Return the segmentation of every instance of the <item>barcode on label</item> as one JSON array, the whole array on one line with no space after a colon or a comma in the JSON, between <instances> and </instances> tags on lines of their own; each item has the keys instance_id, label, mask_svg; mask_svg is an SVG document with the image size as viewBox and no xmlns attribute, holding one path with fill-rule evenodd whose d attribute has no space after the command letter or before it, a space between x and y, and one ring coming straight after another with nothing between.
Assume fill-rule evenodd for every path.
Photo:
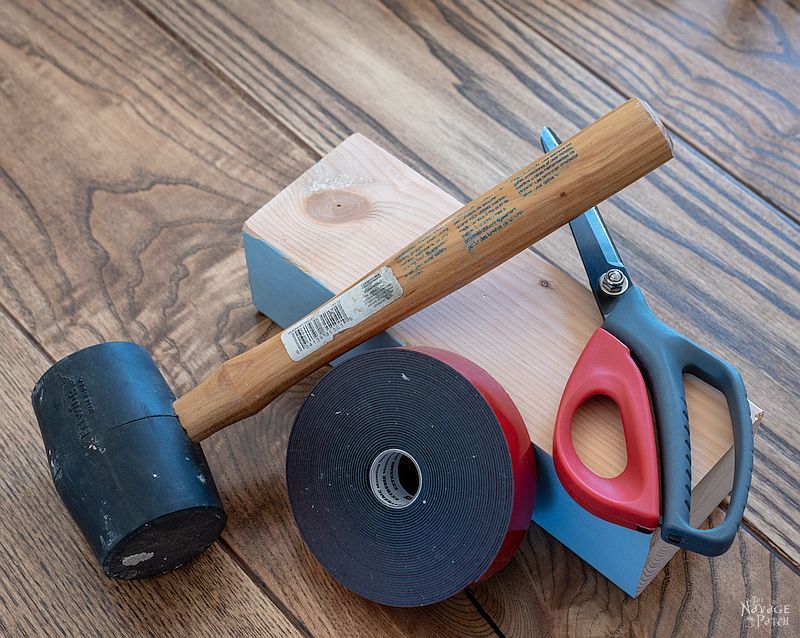
<instances>
[{"instance_id":1,"label":"barcode on label","mask_svg":"<svg viewBox=\"0 0 800 638\"><path fill-rule=\"evenodd\" d=\"M294 340L298 354L315 347L319 342L323 342L334 333L337 328L346 324L350 318L338 302L331 308L322 312L291 330L290 335Z\"/></svg>"},{"instance_id":2,"label":"barcode on label","mask_svg":"<svg viewBox=\"0 0 800 638\"><path fill-rule=\"evenodd\" d=\"M324 305L308 317L289 327L280 335L287 352L292 359L297 361L331 341L335 335L359 323L403 295L403 289L390 267L384 267L341 294L339 297Z\"/></svg>"}]
</instances>

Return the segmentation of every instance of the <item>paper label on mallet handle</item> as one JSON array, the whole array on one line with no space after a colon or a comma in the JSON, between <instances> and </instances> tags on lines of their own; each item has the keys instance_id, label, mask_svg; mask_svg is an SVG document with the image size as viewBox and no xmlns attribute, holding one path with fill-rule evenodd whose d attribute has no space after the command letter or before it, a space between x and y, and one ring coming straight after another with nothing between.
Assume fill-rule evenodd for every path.
<instances>
[{"instance_id":1,"label":"paper label on mallet handle","mask_svg":"<svg viewBox=\"0 0 800 638\"><path fill-rule=\"evenodd\" d=\"M295 361L299 361L332 340L335 335L358 324L365 319L402 296L403 289L390 267L386 266L356 284L336 298L323 305L312 314L291 325L281 333L281 340L290 358Z\"/></svg>"}]
</instances>

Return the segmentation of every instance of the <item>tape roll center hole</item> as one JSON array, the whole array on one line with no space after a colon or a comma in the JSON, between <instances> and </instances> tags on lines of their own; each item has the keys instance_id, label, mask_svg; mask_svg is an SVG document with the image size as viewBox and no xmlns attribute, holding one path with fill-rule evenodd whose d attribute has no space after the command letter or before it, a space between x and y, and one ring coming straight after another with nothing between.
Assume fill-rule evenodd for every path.
<instances>
[{"instance_id":1,"label":"tape roll center hole","mask_svg":"<svg viewBox=\"0 0 800 638\"><path fill-rule=\"evenodd\" d=\"M395 509L401 509L409 506L415 501L420 492L422 477L418 463L412 456L403 450L392 448L381 452L372 462L369 473L370 486L373 494L380 503L387 507Z\"/></svg>"}]
</instances>

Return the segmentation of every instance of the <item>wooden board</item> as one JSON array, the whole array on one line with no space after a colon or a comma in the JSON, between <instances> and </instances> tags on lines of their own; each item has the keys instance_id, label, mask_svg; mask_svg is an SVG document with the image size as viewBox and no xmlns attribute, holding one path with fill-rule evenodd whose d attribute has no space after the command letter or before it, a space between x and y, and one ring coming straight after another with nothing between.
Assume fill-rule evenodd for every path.
<instances>
[{"instance_id":1,"label":"wooden board","mask_svg":"<svg viewBox=\"0 0 800 638\"><path fill-rule=\"evenodd\" d=\"M796 4L779 0L731 3L726 0L715 0L656 3L639 0L605 0L595 3L551 1L532 3L514 0L504 2L524 23L626 95L650 95L654 107L665 115L674 132L797 220L800 206L800 143L793 131L800 119L800 72L796 52L800 44L800 12Z\"/></svg>"},{"instance_id":2,"label":"wooden board","mask_svg":"<svg viewBox=\"0 0 800 638\"><path fill-rule=\"evenodd\" d=\"M324 154L353 131L362 132L463 202L527 163L538 150L534 130L547 123L566 137L622 100L624 96L497 4L474 0L408 4L369 2L264 3L242 0L223 5L206 0L146 1L148 10L209 63L319 154ZM795 425L800 403L796 387L800 372L800 347L796 338L800 288L797 248L800 238L797 224L770 206L693 148L678 140L674 162L613 199L602 209L624 257L660 318L744 370L748 390L771 410L757 438L754 480L746 519L787 557L800 561L797 457L800 435ZM583 282L583 271L566 230L537 245L538 252ZM671 108L660 114L671 121Z\"/></svg>"},{"instance_id":3,"label":"wooden board","mask_svg":"<svg viewBox=\"0 0 800 638\"><path fill-rule=\"evenodd\" d=\"M560 269L527 250L468 285L389 329L379 340L378 347L390 341L396 344L443 348L464 355L496 377L518 407L537 451L537 499L533 520L631 595L639 594L677 550L658 539L610 525L585 512L562 489L551 462L553 427L562 391L582 349L601 321L592 294ZM349 137L253 215L244 225L246 255L255 306L285 327L337 294L462 206L459 202L366 138L357 134ZM720 393L691 377L686 384L692 431L693 522L698 525L716 508L729 491L732 479L732 432L726 403ZM583 407L572 438L583 460L601 476L616 476L626 467L626 453L618 414L612 402L594 402ZM753 405L754 423L761 419L761 411Z\"/></svg>"}]
</instances>

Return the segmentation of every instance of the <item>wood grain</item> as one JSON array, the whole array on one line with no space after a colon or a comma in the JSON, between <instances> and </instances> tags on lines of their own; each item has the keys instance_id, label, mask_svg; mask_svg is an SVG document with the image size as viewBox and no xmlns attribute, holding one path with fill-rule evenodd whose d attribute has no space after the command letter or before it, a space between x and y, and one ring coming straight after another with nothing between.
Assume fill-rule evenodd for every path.
<instances>
[{"instance_id":1,"label":"wood grain","mask_svg":"<svg viewBox=\"0 0 800 638\"><path fill-rule=\"evenodd\" d=\"M548 123L564 138L617 102L621 95L498 5L468 0L414 4L367 2L325 4L272 3L269 8L250 0L219 6L209 0L146 1L150 13L206 60L321 154L352 131L361 131L463 202L528 161L535 151L532 129ZM677 143L676 161L614 198L602 208L623 256L658 317L740 368L753 401L770 408L756 443L756 469L746 519L794 562L800 558L797 463L800 434L794 425L800 406L796 380L800 377L800 354L796 326L800 313L800 233L796 224L725 173L690 146ZM536 246L539 253L583 281L584 274L568 231L559 231Z\"/></svg>"},{"instance_id":2,"label":"wood grain","mask_svg":"<svg viewBox=\"0 0 800 638\"><path fill-rule=\"evenodd\" d=\"M0 515L4 524L0 528L0 634L7 637L80 635L85 636L176 636L196 635L219 636L302 636L300 632L218 543L182 571L146 581L124 582L107 579L97 567L92 552L80 539L80 534L56 495L49 474L43 470L43 449L40 434L28 400L30 389L40 374L51 362L12 322L5 313L0 310L0 341L4 359L0 371L0 407L3 415L0 430L4 443L0 448Z\"/></svg>"},{"instance_id":3,"label":"wood grain","mask_svg":"<svg viewBox=\"0 0 800 638\"><path fill-rule=\"evenodd\" d=\"M357 273L329 304L342 303L348 293L356 306L373 305L361 292L367 279L377 277L394 292L388 302L373 307L370 313L330 334L327 342L319 340L299 357L289 350L290 331L224 362L197 386L174 402L175 411L191 440L200 441L223 428L257 412L299 380L372 337L479 277L583 213L587 209L624 188L672 158L672 144L662 125L645 103L632 98L593 122L547 154L509 176L482 195L450 212L445 220L434 214L429 226L390 253L370 271ZM332 306L324 305L297 322L314 320L314 313L330 313Z\"/></svg>"},{"instance_id":4,"label":"wood grain","mask_svg":"<svg viewBox=\"0 0 800 638\"><path fill-rule=\"evenodd\" d=\"M2 127L0 208L2 212L0 301L54 359L101 340L134 340L147 346L177 393L184 392L228 356L239 352L262 336L269 325L251 307L241 246L241 227L247 216L316 159L190 56L129 3L85 2L7 2L0 4L0 123ZM267 623L271 597L302 632L323 635L491 635L492 628L465 594L437 606L408 614L376 607L335 587L306 551L292 520L283 481L285 442L293 414L278 412L272 421L250 423L255 439L238 430L216 438L206 451L231 519L223 539L252 580L218 550L192 568L150 583L111 585L97 574L96 586L116 592L139 592L103 605L110 627L160 633L160 623L180 623L184 635L257 635L282 626L279 616ZM5 533L26 537L40 533L75 549L70 564L47 563L41 544L27 546L28 572L10 571L3 581L5 623L24 636L26 616L63 615L64 634L92 633L92 565L78 532L67 523L50 487L51 501L31 501L37 516L27 528L22 511ZM34 377L49 365L39 356L28 376L4 390L33 427L28 402ZM41 446L34 448L24 466L46 491L48 471ZM62 615L55 601L72 596L81 602ZM70 591L78 562L88 575L76 585L86 593ZM2 420L9 437L23 421L12 415ZM255 563L239 550L268 554L269 562ZM20 499L29 498L24 481L13 480ZM253 465L258 475L242 481L242 468ZM27 591L25 604L13 602ZM209 624L201 622L210 605Z\"/></svg>"},{"instance_id":5,"label":"wood grain","mask_svg":"<svg viewBox=\"0 0 800 638\"><path fill-rule=\"evenodd\" d=\"M700 150L797 220L800 207L800 141L797 134L800 116L800 8L796 3L779 0L729 2L725 0L668 2L640 0L603 0L591 3L561 0L532 3L516 0L504 2L533 29L624 94L642 95L664 114L673 131Z\"/></svg>"}]
</instances>

